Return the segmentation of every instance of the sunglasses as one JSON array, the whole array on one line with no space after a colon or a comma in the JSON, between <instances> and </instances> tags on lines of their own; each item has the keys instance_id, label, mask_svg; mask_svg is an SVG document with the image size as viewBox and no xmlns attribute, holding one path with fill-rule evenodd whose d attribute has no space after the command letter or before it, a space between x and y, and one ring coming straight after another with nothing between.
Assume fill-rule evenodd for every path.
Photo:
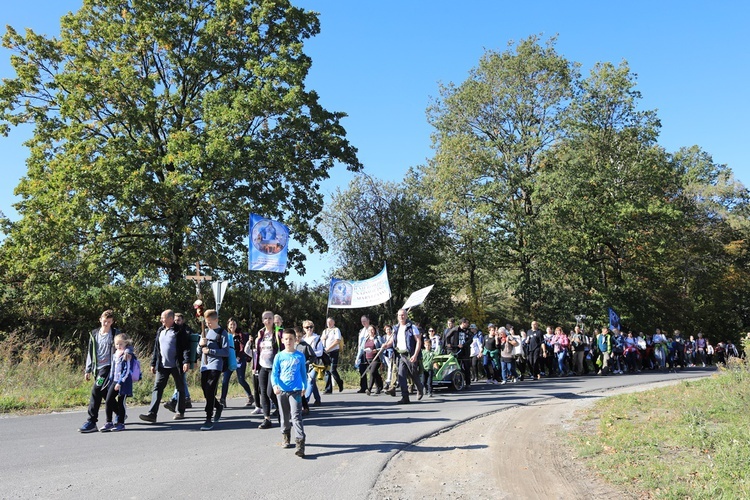
<instances>
[{"instance_id":1,"label":"sunglasses","mask_svg":"<svg viewBox=\"0 0 750 500\"><path fill-rule=\"evenodd\" d=\"M302 328L306 329L313 329L313 327L311 326L306 326Z\"/></svg>"}]
</instances>

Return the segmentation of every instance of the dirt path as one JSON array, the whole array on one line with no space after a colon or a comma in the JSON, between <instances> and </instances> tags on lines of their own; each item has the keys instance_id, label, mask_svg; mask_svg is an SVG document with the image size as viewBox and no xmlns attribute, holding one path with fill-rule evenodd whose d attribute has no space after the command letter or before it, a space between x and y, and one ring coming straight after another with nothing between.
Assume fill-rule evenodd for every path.
<instances>
[{"instance_id":1,"label":"dirt path","mask_svg":"<svg viewBox=\"0 0 750 500\"><path fill-rule=\"evenodd\" d=\"M463 499L626 499L635 497L603 481L577 464L570 449L564 444L562 435L575 427L573 421L578 411L606 396L650 389L665 383L631 387L600 393L588 393L576 399L554 399L526 406L514 408L471 420L420 442L395 456L381 474L370 496L371 499L435 499L440 498Z\"/></svg>"}]
</instances>

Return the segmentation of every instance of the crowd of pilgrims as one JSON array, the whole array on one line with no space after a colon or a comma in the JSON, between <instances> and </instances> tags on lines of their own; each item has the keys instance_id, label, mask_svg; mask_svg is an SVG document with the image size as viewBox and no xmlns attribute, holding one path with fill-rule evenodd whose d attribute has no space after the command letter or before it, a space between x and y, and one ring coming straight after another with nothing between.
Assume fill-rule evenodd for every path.
<instances>
[{"instance_id":1,"label":"crowd of pilgrims","mask_svg":"<svg viewBox=\"0 0 750 500\"><path fill-rule=\"evenodd\" d=\"M487 382L505 384L528 379L594 374L600 375L634 373L644 370L672 371L683 368L724 363L727 358L739 356L736 346L730 341L720 342L714 346L702 333L685 338L678 329L671 336L657 328L654 334L624 332L615 328L603 327L591 335L579 325L566 333L562 327L547 326L544 332L540 330L538 322L534 321L529 329L520 329L517 333L512 325L500 327L493 324L487 325L487 334L464 318L455 327L451 318L441 336L433 327L426 330L425 339L430 339L429 348L435 353L451 352L461 361L466 380L476 381L486 377Z\"/></svg>"}]
</instances>

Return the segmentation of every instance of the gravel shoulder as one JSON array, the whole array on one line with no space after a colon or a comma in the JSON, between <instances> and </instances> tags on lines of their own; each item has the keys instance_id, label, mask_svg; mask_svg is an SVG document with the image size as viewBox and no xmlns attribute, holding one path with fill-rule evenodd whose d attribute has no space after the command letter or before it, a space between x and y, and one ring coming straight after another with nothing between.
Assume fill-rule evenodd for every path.
<instances>
[{"instance_id":1,"label":"gravel shoulder","mask_svg":"<svg viewBox=\"0 0 750 500\"><path fill-rule=\"evenodd\" d=\"M673 381L581 394L565 399L554 398L497 412L470 420L422 440L393 457L379 476L370 496L371 499L428 499L443 498L466 499L531 499L546 498L569 499L626 499L635 497L595 476L576 461L572 451L564 442L564 434L578 427L575 421L580 412L601 398L622 393L642 391L679 381Z\"/></svg>"}]
</instances>

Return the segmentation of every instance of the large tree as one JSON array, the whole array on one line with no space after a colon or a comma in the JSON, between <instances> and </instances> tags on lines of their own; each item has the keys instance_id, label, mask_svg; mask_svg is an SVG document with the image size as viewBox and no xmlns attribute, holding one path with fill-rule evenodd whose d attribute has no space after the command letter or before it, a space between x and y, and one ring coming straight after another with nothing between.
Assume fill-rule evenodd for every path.
<instances>
[{"instance_id":1,"label":"large tree","mask_svg":"<svg viewBox=\"0 0 750 500\"><path fill-rule=\"evenodd\" d=\"M303 41L319 33L317 14L292 6L287 0L85 0L81 10L62 17L60 38L47 38L28 30L22 35L9 26L2 40L14 53L11 60L17 76L0 84L0 131L7 134L11 126L27 123L35 127L29 146L28 172L17 188L19 221L5 221L1 260L4 277L16 285L18 299L50 314L64 314L81 298L80 290L122 284L138 287L150 285L179 287L189 264L198 259L227 277L237 277L247 268L246 233L250 211L285 221L297 242L323 250L327 245L316 229L323 201L318 187L336 161L355 171L361 167L340 123L343 113L326 111L318 102L318 95L304 86L311 60L303 51ZM292 251L291 263L303 270L303 257Z\"/></svg>"},{"instance_id":2,"label":"large tree","mask_svg":"<svg viewBox=\"0 0 750 500\"><path fill-rule=\"evenodd\" d=\"M388 321L393 321L396 311L415 290L431 285L437 285L430 294L428 304L440 304L442 313L449 308L450 300L436 267L439 263L439 253L444 243L445 235L441 220L427 209L418 192L402 183L385 182L366 175L358 175L351 181L346 190L337 190L330 205L324 213L324 226L329 239L329 244L338 258L337 277L348 279L365 279L375 275L387 264L392 299L384 312Z\"/></svg>"},{"instance_id":3,"label":"large tree","mask_svg":"<svg viewBox=\"0 0 750 500\"><path fill-rule=\"evenodd\" d=\"M630 320L637 311L640 321L653 314L659 281L658 271L666 258L671 244L670 235L675 233L681 212L674 202L679 179L662 148L656 143L660 125L655 113L638 109L640 94L635 88L636 79L625 62L617 66L610 63L597 63L587 78L577 82L577 92L569 108L569 119L564 123L567 138L550 151L548 165L540 179L540 197L545 202L538 222L545 235L537 264L548 283L545 304L554 318L554 310L602 314L611 305Z\"/></svg>"},{"instance_id":4,"label":"large tree","mask_svg":"<svg viewBox=\"0 0 750 500\"><path fill-rule=\"evenodd\" d=\"M534 273L536 219L539 209L535 193L537 176L542 167L545 152L560 139L564 130L561 124L577 73L577 66L556 52L554 38L543 44L533 35L503 52L487 51L464 83L441 86L440 96L428 110L428 119L435 129L433 136L435 156L422 171L426 191L431 196L434 209L448 215L454 237L455 268L466 270L466 281L472 302L478 302L478 276L482 269L491 271L483 280L497 279L501 272L520 300L522 310L529 314L540 297L538 290L540 277Z\"/></svg>"}]
</instances>

